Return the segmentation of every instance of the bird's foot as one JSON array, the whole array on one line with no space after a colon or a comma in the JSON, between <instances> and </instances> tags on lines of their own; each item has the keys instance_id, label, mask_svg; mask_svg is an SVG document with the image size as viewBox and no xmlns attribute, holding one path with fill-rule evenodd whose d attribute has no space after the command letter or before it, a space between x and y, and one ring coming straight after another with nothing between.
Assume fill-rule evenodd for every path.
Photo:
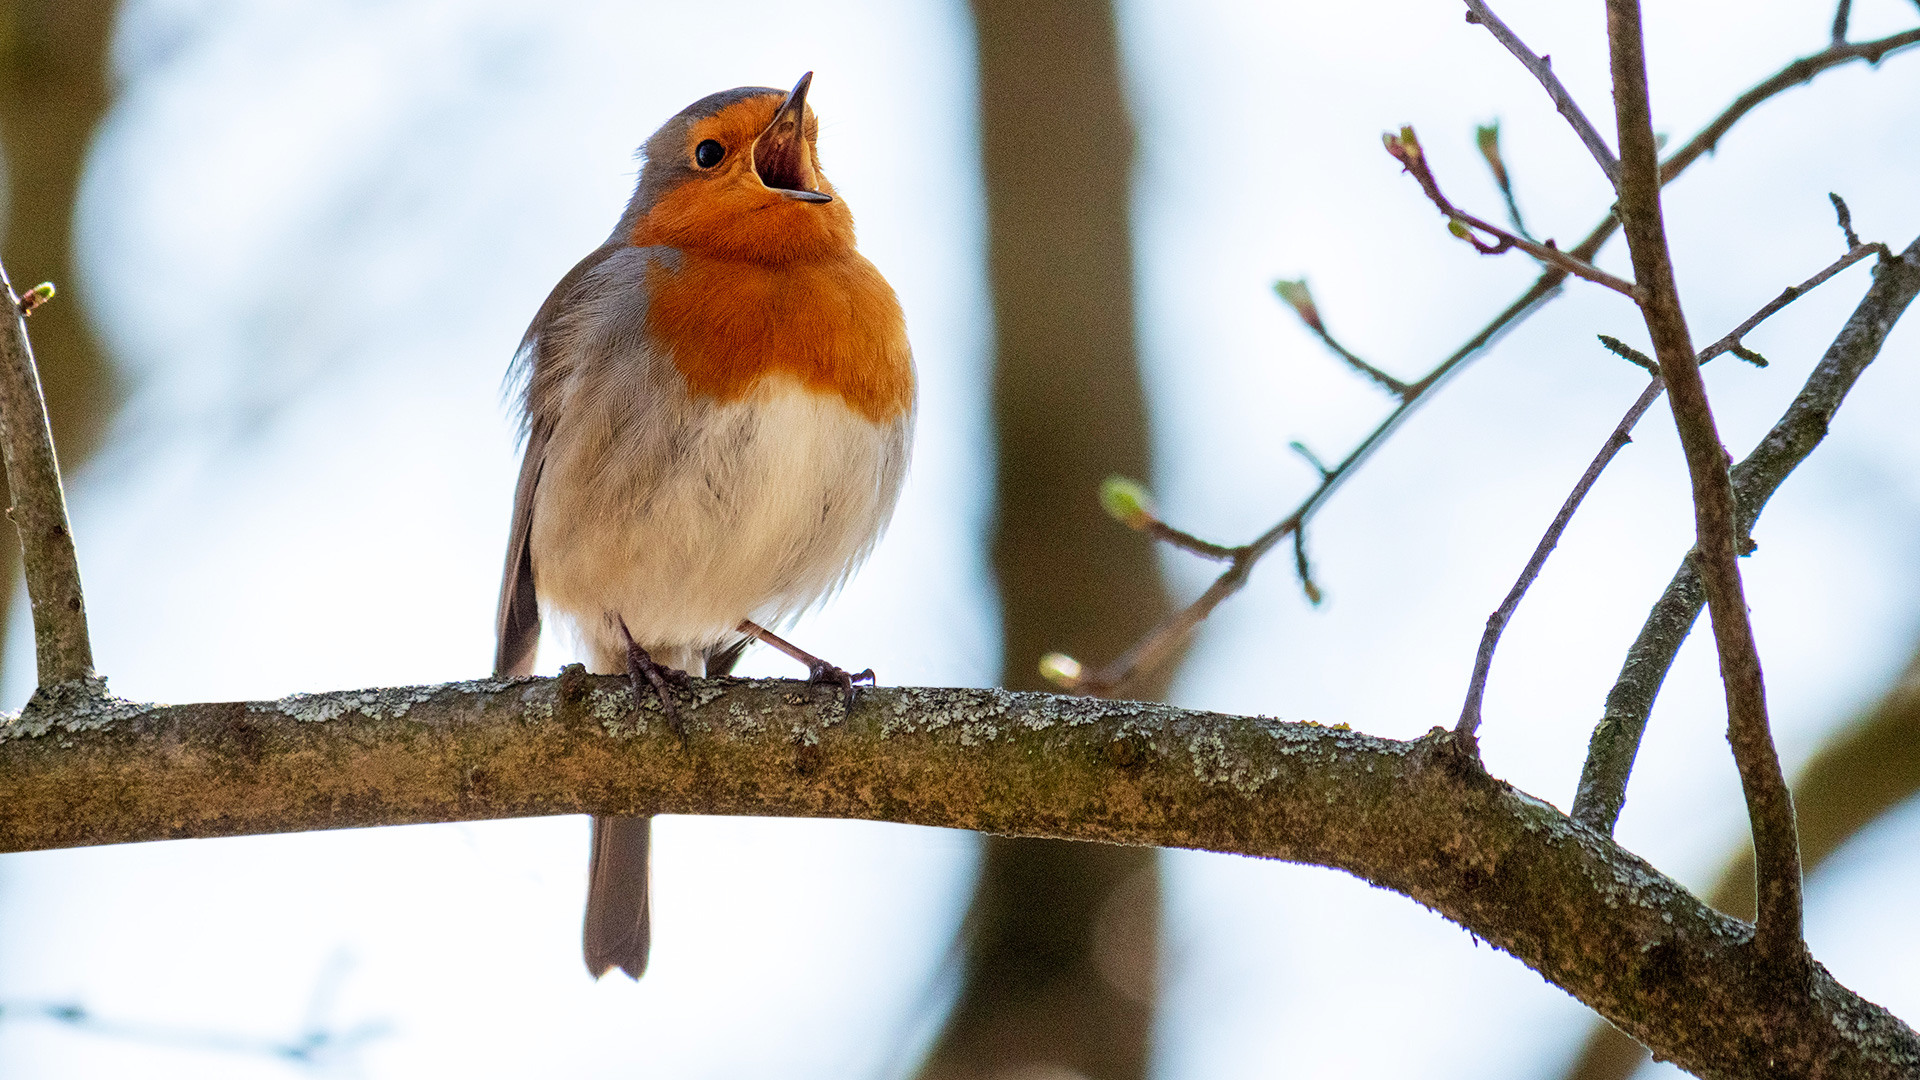
<instances>
[{"instance_id":1,"label":"bird's foot","mask_svg":"<svg viewBox=\"0 0 1920 1080\"><path fill-rule=\"evenodd\" d=\"M737 628L740 632L763 642L806 666L810 673L808 683L818 685L833 685L842 688L846 709L851 710L855 701L855 684L863 682L873 686L877 681L872 668L856 673L851 673L803 650L750 620L743 620Z\"/></svg>"},{"instance_id":2,"label":"bird's foot","mask_svg":"<svg viewBox=\"0 0 1920 1080\"><path fill-rule=\"evenodd\" d=\"M871 667L857 673L852 673L815 657L809 664L810 675L809 682L816 685L832 685L840 687L843 693L845 706L851 711L855 701L855 685L863 681L870 686L877 684L875 672Z\"/></svg>"},{"instance_id":3,"label":"bird's foot","mask_svg":"<svg viewBox=\"0 0 1920 1080\"><path fill-rule=\"evenodd\" d=\"M659 703L671 729L684 743L688 738L683 719L680 715L671 688L686 689L691 683L691 677L687 672L657 663L642 646L635 642L622 621L619 628L626 640L628 674L636 708L645 708L646 687L650 687Z\"/></svg>"}]
</instances>

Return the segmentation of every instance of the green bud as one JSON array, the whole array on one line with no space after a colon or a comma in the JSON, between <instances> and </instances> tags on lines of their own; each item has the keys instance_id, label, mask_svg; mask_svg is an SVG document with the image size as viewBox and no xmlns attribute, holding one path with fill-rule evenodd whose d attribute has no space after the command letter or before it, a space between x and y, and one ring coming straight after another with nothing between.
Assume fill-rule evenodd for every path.
<instances>
[{"instance_id":1,"label":"green bud","mask_svg":"<svg viewBox=\"0 0 1920 1080\"><path fill-rule=\"evenodd\" d=\"M50 282L44 282L28 290L19 299L18 308L20 315L24 317L32 314L35 309L55 296L56 292L55 286Z\"/></svg>"},{"instance_id":2,"label":"green bud","mask_svg":"<svg viewBox=\"0 0 1920 1080\"><path fill-rule=\"evenodd\" d=\"M1401 128L1398 140L1403 149L1409 153L1412 158L1419 159L1423 157L1423 153L1413 126L1408 125Z\"/></svg>"},{"instance_id":3,"label":"green bud","mask_svg":"<svg viewBox=\"0 0 1920 1080\"><path fill-rule=\"evenodd\" d=\"M1448 231L1457 238L1466 239L1471 235L1468 226L1463 222L1458 219L1450 219L1448 223Z\"/></svg>"},{"instance_id":4,"label":"green bud","mask_svg":"<svg viewBox=\"0 0 1920 1080\"><path fill-rule=\"evenodd\" d=\"M1074 689L1079 685L1082 674L1082 665L1072 657L1061 653L1048 653L1041 658L1038 665L1041 676L1054 685L1067 689Z\"/></svg>"},{"instance_id":5,"label":"green bud","mask_svg":"<svg viewBox=\"0 0 1920 1080\"><path fill-rule=\"evenodd\" d=\"M1274 283L1274 288L1279 297L1293 310L1300 319L1317 332L1324 333L1324 326L1317 311L1317 307L1304 278L1296 281L1281 280Z\"/></svg>"},{"instance_id":6,"label":"green bud","mask_svg":"<svg viewBox=\"0 0 1920 1080\"><path fill-rule=\"evenodd\" d=\"M1100 499L1103 507L1110 516L1134 529L1141 529L1154 521L1153 501L1149 492L1139 483L1124 477L1110 476L1101 484Z\"/></svg>"},{"instance_id":7,"label":"green bud","mask_svg":"<svg viewBox=\"0 0 1920 1080\"><path fill-rule=\"evenodd\" d=\"M1499 142L1499 124L1497 120L1490 124L1476 127L1476 143L1497 183L1505 191L1509 186L1509 180L1506 172Z\"/></svg>"}]
</instances>

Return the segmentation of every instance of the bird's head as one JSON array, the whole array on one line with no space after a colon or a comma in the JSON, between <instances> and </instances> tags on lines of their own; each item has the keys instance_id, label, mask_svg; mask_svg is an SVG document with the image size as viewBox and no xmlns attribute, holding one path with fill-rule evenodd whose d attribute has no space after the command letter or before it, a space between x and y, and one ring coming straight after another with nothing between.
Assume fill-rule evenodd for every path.
<instances>
[{"instance_id":1,"label":"bird's head","mask_svg":"<svg viewBox=\"0 0 1920 1080\"><path fill-rule=\"evenodd\" d=\"M620 225L629 241L638 245L664 245L725 258L767 263L807 261L843 254L854 249L853 218L819 168L816 147L818 121L805 101L813 73L807 72L788 93L765 87L744 87L709 95L677 114L645 142L639 184Z\"/></svg>"}]
</instances>

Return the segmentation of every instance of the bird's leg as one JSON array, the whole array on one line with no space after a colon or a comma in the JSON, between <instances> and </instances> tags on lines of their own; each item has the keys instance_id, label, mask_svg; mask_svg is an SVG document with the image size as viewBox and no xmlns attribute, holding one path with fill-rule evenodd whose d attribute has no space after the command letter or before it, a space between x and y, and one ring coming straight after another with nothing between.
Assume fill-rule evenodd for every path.
<instances>
[{"instance_id":1,"label":"bird's leg","mask_svg":"<svg viewBox=\"0 0 1920 1080\"><path fill-rule=\"evenodd\" d=\"M854 685L863 681L871 685L877 680L872 668L856 673L851 673L803 650L750 620L743 620L738 627L738 631L763 642L809 668L811 683L838 686L843 690L847 706L851 708L854 702Z\"/></svg>"},{"instance_id":2,"label":"bird's leg","mask_svg":"<svg viewBox=\"0 0 1920 1080\"><path fill-rule=\"evenodd\" d=\"M669 688L669 683L683 688L689 684L691 678L685 672L659 664L634 640L623 619L614 614L614 620L626 645L627 668L636 708L644 708L643 679L651 686L673 731L685 742L687 736L685 727Z\"/></svg>"}]
</instances>

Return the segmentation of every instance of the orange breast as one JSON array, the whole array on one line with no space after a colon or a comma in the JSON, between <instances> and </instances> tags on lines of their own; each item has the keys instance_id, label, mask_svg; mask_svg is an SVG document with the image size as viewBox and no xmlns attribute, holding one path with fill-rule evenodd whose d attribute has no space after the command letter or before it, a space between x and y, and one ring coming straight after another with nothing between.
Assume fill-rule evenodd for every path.
<instances>
[{"instance_id":1,"label":"orange breast","mask_svg":"<svg viewBox=\"0 0 1920 1080\"><path fill-rule=\"evenodd\" d=\"M726 402L743 398L767 377L785 374L812 391L840 396L855 411L878 423L890 420L911 409L915 387L903 314L890 286L867 259L854 252L817 262L771 265L719 259L685 251L676 269L654 260L648 275L648 327L650 339L667 349L693 394Z\"/></svg>"}]
</instances>

